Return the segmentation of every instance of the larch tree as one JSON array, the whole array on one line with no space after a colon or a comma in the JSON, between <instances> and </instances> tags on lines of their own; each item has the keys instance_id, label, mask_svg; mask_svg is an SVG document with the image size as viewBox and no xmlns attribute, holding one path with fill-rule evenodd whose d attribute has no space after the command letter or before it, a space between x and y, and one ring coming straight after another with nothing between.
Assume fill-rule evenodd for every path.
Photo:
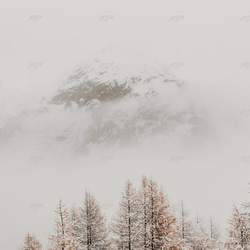
<instances>
[{"instance_id":1,"label":"larch tree","mask_svg":"<svg viewBox=\"0 0 250 250\"><path fill-rule=\"evenodd\" d=\"M70 213L71 221L75 223L76 225L79 219L79 212L75 205L74 204L71 208Z\"/></svg>"},{"instance_id":2,"label":"larch tree","mask_svg":"<svg viewBox=\"0 0 250 250\"><path fill-rule=\"evenodd\" d=\"M142 182L142 186L140 192L140 197L143 199L141 203L143 205L140 209L142 215L140 216L141 220L141 230L143 237L142 248L154 250L155 249L160 249L164 250L171 249L182 249L183 245L183 241L181 239L181 233L178 229L178 226L176 218L171 211L169 203L163 191L159 189L157 183L151 179L147 179L143 176ZM144 201L145 198L145 205Z\"/></svg>"},{"instance_id":3,"label":"larch tree","mask_svg":"<svg viewBox=\"0 0 250 250\"><path fill-rule=\"evenodd\" d=\"M75 224L71 219L70 215L67 208L66 207L65 203L63 203L61 199L57 208L55 211L58 217L55 221L56 229L56 233L49 236L50 244L50 250L74 250L78 249L79 245L79 240L77 236L76 235L75 228Z\"/></svg>"},{"instance_id":4,"label":"larch tree","mask_svg":"<svg viewBox=\"0 0 250 250\"><path fill-rule=\"evenodd\" d=\"M194 223L192 223L190 234L189 246L194 250L205 250L212 249L212 245L210 236L205 227L202 220L199 216L196 216Z\"/></svg>"},{"instance_id":5,"label":"larch tree","mask_svg":"<svg viewBox=\"0 0 250 250\"><path fill-rule=\"evenodd\" d=\"M211 217L209 222L210 226L210 236L212 247L216 247L218 242L219 242L220 236L220 231L217 225Z\"/></svg>"},{"instance_id":6,"label":"larch tree","mask_svg":"<svg viewBox=\"0 0 250 250\"><path fill-rule=\"evenodd\" d=\"M127 181L123 192L119 206L119 210L116 215L117 216L112 217L111 226L110 225L113 236L113 238L115 249L126 249L130 250L134 249L138 249L139 245L139 213L138 194L136 189L135 189L130 181Z\"/></svg>"},{"instance_id":7,"label":"larch tree","mask_svg":"<svg viewBox=\"0 0 250 250\"><path fill-rule=\"evenodd\" d=\"M181 233L181 237L184 242L184 246L186 247L190 246L190 241L192 226L192 222L190 218L189 220L189 213L187 209L185 208L184 203L185 202L181 201L179 215L179 222Z\"/></svg>"},{"instance_id":8,"label":"larch tree","mask_svg":"<svg viewBox=\"0 0 250 250\"><path fill-rule=\"evenodd\" d=\"M72 223L73 223L75 227L74 228L74 234L79 240L79 242L81 237L80 232L79 222L80 220L79 210L74 204L71 208L70 213L70 219Z\"/></svg>"},{"instance_id":9,"label":"larch tree","mask_svg":"<svg viewBox=\"0 0 250 250\"><path fill-rule=\"evenodd\" d=\"M205 228L197 224L194 224L192 228L191 235L190 245L193 250L205 250L212 249L212 247L211 240L207 231Z\"/></svg>"},{"instance_id":10,"label":"larch tree","mask_svg":"<svg viewBox=\"0 0 250 250\"><path fill-rule=\"evenodd\" d=\"M248 247L250 242L249 227L248 228L247 218L244 214L240 213L240 212L236 206L235 204L233 208L233 213L231 218L229 221L228 235L228 239L225 245L226 245L226 249L249 249Z\"/></svg>"},{"instance_id":11,"label":"larch tree","mask_svg":"<svg viewBox=\"0 0 250 250\"><path fill-rule=\"evenodd\" d=\"M93 195L86 191L84 200L82 205L79 209L79 217L77 225L77 234L80 238L81 241L80 244L82 247L86 247L87 250L97 249L100 250L109 249L109 243L108 232L106 224L106 219L102 213L99 205Z\"/></svg>"},{"instance_id":12,"label":"larch tree","mask_svg":"<svg viewBox=\"0 0 250 250\"><path fill-rule=\"evenodd\" d=\"M148 180L144 175L142 178L141 186L139 190L138 196L139 210L139 214L140 224L139 222L140 230L139 238L141 249L148 249L148 232L149 224L148 226L149 221L148 217L149 211L149 203Z\"/></svg>"},{"instance_id":13,"label":"larch tree","mask_svg":"<svg viewBox=\"0 0 250 250\"><path fill-rule=\"evenodd\" d=\"M39 241L35 236L28 233L25 238L23 245L20 249L21 250L40 250L42 249L42 245Z\"/></svg>"}]
</instances>

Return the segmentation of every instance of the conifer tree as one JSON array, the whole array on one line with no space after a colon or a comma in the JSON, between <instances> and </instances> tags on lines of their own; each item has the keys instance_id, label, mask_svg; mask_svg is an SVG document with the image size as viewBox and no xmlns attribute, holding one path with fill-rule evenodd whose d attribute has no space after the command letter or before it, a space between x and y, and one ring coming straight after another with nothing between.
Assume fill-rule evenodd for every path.
<instances>
[{"instance_id":1,"label":"conifer tree","mask_svg":"<svg viewBox=\"0 0 250 250\"><path fill-rule=\"evenodd\" d=\"M192 249L197 250L205 250L212 249L211 239L210 238L208 233L204 227L196 223L195 223L192 228L191 235L190 244Z\"/></svg>"},{"instance_id":2,"label":"conifer tree","mask_svg":"<svg viewBox=\"0 0 250 250\"><path fill-rule=\"evenodd\" d=\"M247 218L245 215L241 214L237 207L234 205L233 209L233 213L231 218L229 222L228 235L229 237L226 243L226 249L248 249L249 244L250 240L249 230L247 222Z\"/></svg>"},{"instance_id":3,"label":"conifer tree","mask_svg":"<svg viewBox=\"0 0 250 250\"><path fill-rule=\"evenodd\" d=\"M147 249L148 247L148 232L149 224L148 226L149 220L148 218L149 208L148 181L148 180L144 175L142 178L141 186L140 188L138 197L139 199L138 204L139 202L139 212L140 224L139 222L140 230L140 235L139 233L140 240L139 238L141 248L143 249Z\"/></svg>"},{"instance_id":4,"label":"conifer tree","mask_svg":"<svg viewBox=\"0 0 250 250\"><path fill-rule=\"evenodd\" d=\"M74 204L71 208L70 213L70 219L72 223L73 223L75 227L74 228L74 234L77 238L78 236L79 242L80 240L80 236L81 236L79 232L80 232L79 223L80 219L79 210Z\"/></svg>"},{"instance_id":5,"label":"conifer tree","mask_svg":"<svg viewBox=\"0 0 250 250\"><path fill-rule=\"evenodd\" d=\"M145 203L141 202L142 206L140 210L142 214L140 217L143 221L139 224L143 226L141 232L146 234L144 240L142 243L142 248L154 250L155 249L182 249L183 243L181 239L181 233L178 229L176 218L170 210L170 206L163 191L159 189L157 183L151 179L148 180L143 177L140 197L144 199L146 196ZM144 214L146 210L146 217ZM145 224L145 218L147 219ZM146 185L146 187L142 186Z\"/></svg>"},{"instance_id":6,"label":"conifer tree","mask_svg":"<svg viewBox=\"0 0 250 250\"><path fill-rule=\"evenodd\" d=\"M202 220L199 216L196 216L194 223L191 224L189 242L188 246L192 248L190 249L197 250L203 250L212 249L212 245L210 236L206 229Z\"/></svg>"},{"instance_id":7,"label":"conifer tree","mask_svg":"<svg viewBox=\"0 0 250 250\"><path fill-rule=\"evenodd\" d=\"M217 226L212 218L210 218L210 235L211 243L213 247L216 247L217 243L219 242L220 234L218 226Z\"/></svg>"},{"instance_id":8,"label":"conifer tree","mask_svg":"<svg viewBox=\"0 0 250 250\"><path fill-rule=\"evenodd\" d=\"M81 241L80 244L82 247L86 247L87 250L97 249L100 250L109 249L109 245L108 232L106 225L106 220L104 216L101 212L100 207L93 195L86 191L85 196L82 207L80 207L79 212L79 217L77 225L77 234L80 238Z\"/></svg>"},{"instance_id":9,"label":"conifer tree","mask_svg":"<svg viewBox=\"0 0 250 250\"><path fill-rule=\"evenodd\" d=\"M181 201L180 208L179 222L180 226L181 234L181 238L182 238L184 242L184 246L186 247L190 246L190 242L192 226L192 222L189 218L189 213L185 207L183 201Z\"/></svg>"},{"instance_id":10,"label":"conifer tree","mask_svg":"<svg viewBox=\"0 0 250 250\"><path fill-rule=\"evenodd\" d=\"M79 212L75 205L74 204L71 208L70 213L71 221L75 223L76 225L79 219Z\"/></svg>"},{"instance_id":11,"label":"conifer tree","mask_svg":"<svg viewBox=\"0 0 250 250\"><path fill-rule=\"evenodd\" d=\"M119 206L119 210L117 214L112 218L111 227L112 232L114 236L115 246L116 244L116 249L126 249L130 250L134 249L138 249L139 243L139 221L138 214L139 216L138 196L137 192L130 181L127 181L123 192Z\"/></svg>"},{"instance_id":12,"label":"conifer tree","mask_svg":"<svg viewBox=\"0 0 250 250\"><path fill-rule=\"evenodd\" d=\"M79 243L79 239L76 237L75 232L75 227L74 222L71 221L70 215L64 203L63 203L61 199L57 208L55 211L58 217L55 222L56 224L56 233L49 236L50 243L50 250L74 250L78 249Z\"/></svg>"},{"instance_id":13,"label":"conifer tree","mask_svg":"<svg viewBox=\"0 0 250 250\"><path fill-rule=\"evenodd\" d=\"M25 238L23 245L20 249L21 250L40 250L42 249L42 245L39 241L35 236L28 233Z\"/></svg>"}]
</instances>

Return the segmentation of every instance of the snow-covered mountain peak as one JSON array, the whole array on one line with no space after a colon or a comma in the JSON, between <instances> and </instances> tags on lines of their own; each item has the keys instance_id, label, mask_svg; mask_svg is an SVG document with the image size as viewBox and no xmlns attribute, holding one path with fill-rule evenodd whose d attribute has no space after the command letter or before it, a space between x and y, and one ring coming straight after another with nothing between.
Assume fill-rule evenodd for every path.
<instances>
[{"instance_id":1,"label":"snow-covered mountain peak","mask_svg":"<svg viewBox=\"0 0 250 250\"><path fill-rule=\"evenodd\" d=\"M150 60L145 60L144 58L119 51L115 51L110 49L105 49L96 53L82 64L78 65L66 79L64 79L59 87L58 93L52 98L52 103L60 104L74 102L75 102L79 105L85 106L91 99L96 99L100 101L111 101L115 99L120 98L129 94L136 96L146 96L154 94L160 95L173 94L184 86L184 82L178 79L161 63Z\"/></svg>"}]
</instances>

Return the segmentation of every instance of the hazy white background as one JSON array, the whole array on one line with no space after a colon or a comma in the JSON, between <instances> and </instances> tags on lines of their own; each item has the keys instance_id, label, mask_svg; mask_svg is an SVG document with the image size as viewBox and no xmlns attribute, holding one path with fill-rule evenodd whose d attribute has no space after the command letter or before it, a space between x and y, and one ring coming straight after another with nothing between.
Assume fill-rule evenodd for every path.
<instances>
[{"instance_id":1,"label":"hazy white background","mask_svg":"<svg viewBox=\"0 0 250 250\"><path fill-rule=\"evenodd\" d=\"M172 204L178 203L182 198L193 216L197 213L205 219L212 215L223 230L231 212L232 204L250 199L247 193L250 168L249 126L250 122L250 5L249 1L180 0L170 1L92 1L38 0L22 1L0 0L0 127L10 117L38 105L43 97L47 97L56 90L62 76L76 64L86 59L97 50L106 47L122 48L156 58L166 63L176 75L190 83L189 97L196 106L206 111L212 125L216 131L216 136L210 145L184 145L178 149L160 145L143 145L138 149L129 148L121 150L119 148L94 152L88 157L64 156L55 152L31 152L27 145L2 146L0 153L0 194L1 200L0 211L0 249L17 249L27 232L35 233L46 245L47 236L53 229L54 209L60 196L70 205L74 202L80 204L85 188L94 193L108 216L115 211L124 182L128 178L138 184L143 173L152 176L165 187ZM37 62L41 67L31 68ZM110 20L105 21L105 16L111 16ZM179 161L170 160L179 156Z\"/></svg>"}]
</instances>

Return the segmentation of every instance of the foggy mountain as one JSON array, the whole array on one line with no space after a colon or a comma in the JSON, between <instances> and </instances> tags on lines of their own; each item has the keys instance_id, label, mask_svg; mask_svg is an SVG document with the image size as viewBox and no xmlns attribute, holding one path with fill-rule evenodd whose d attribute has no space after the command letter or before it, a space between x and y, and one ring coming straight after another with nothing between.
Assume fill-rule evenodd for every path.
<instances>
[{"instance_id":1,"label":"foggy mountain","mask_svg":"<svg viewBox=\"0 0 250 250\"><path fill-rule=\"evenodd\" d=\"M18 115L7 119L0 132L2 141L12 143L23 139L33 147L45 147L49 146L72 152L87 152L93 147L100 145L127 145L139 143L146 140L164 136L166 141L176 138L183 140L201 135L204 130L208 134L209 127L205 115L198 111L187 96L187 91L189 84L174 76L164 64L140 57L136 57L122 51L107 49L102 49L76 67L59 83L58 90L42 100L40 106L32 109L23 111Z\"/></svg>"}]
</instances>

